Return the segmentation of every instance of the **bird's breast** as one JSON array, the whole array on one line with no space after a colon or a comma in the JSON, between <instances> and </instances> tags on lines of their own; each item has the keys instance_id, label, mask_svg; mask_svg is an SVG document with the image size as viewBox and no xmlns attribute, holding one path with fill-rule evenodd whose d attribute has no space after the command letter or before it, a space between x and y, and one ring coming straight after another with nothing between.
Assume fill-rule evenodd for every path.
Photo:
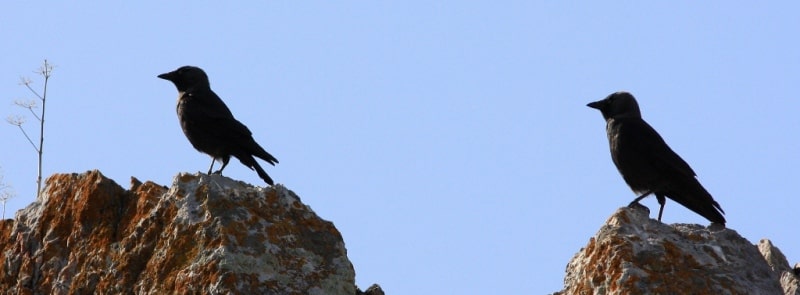
<instances>
[{"instance_id":1,"label":"bird's breast","mask_svg":"<svg viewBox=\"0 0 800 295\"><path fill-rule=\"evenodd\" d=\"M188 99L189 94L188 94L185 92L179 92L177 98L176 104L179 105L186 102Z\"/></svg>"},{"instance_id":2,"label":"bird's breast","mask_svg":"<svg viewBox=\"0 0 800 295\"><path fill-rule=\"evenodd\" d=\"M613 119L608 119L606 129L610 147L611 151L617 150L619 146L620 140L620 125L617 121Z\"/></svg>"},{"instance_id":3,"label":"bird's breast","mask_svg":"<svg viewBox=\"0 0 800 295\"><path fill-rule=\"evenodd\" d=\"M189 101L190 95L184 92L179 92L176 103L176 110L179 117L182 117L186 108L186 105Z\"/></svg>"}]
</instances>

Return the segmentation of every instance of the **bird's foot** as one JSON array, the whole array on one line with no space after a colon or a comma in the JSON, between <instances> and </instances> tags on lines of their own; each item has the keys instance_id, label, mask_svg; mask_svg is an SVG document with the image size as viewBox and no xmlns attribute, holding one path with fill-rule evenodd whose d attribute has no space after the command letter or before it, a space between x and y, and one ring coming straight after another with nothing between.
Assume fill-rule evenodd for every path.
<instances>
[{"instance_id":1,"label":"bird's foot","mask_svg":"<svg viewBox=\"0 0 800 295\"><path fill-rule=\"evenodd\" d=\"M632 201L628 206L629 208L636 209L640 209L646 211L649 216L650 211L649 208L641 204L637 201Z\"/></svg>"},{"instance_id":2,"label":"bird's foot","mask_svg":"<svg viewBox=\"0 0 800 295\"><path fill-rule=\"evenodd\" d=\"M210 174L217 175L221 175L222 171L223 170L219 170L215 171L212 173Z\"/></svg>"}]
</instances>

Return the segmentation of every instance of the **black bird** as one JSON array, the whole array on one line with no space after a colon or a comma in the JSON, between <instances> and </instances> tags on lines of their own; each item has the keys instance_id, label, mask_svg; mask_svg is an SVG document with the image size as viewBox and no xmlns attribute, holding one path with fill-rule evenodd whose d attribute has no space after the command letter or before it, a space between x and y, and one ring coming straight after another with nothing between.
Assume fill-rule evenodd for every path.
<instances>
[{"instance_id":1,"label":"black bird","mask_svg":"<svg viewBox=\"0 0 800 295\"><path fill-rule=\"evenodd\" d=\"M260 178L270 185L273 185L273 181L252 156L260 158L274 166L279 161L266 151L253 139L251 131L243 124L234 118L231 112L222 100L211 90L208 77L202 69L192 66L183 66L174 71L158 75L158 77L173 82L178 91L177 112L183 132L196 150L212 156L212 162L208 174L212 173L214 162L218 160L222 162L222 167L214 174L221 174L232 156L236 157L243 164L252 170L254 169Z\"/></svg>"},{"instance_id":2,"label":"black bird","mask_svg":"<svg viewBox=\"0 0 800 295\"><path fill-rule=\"evenodd\" d=\"M655 194L660 206L658 220L661 220L666 196L712 222L724 225L726 221L723 216L724 212L720 206L698 181L695 173L689 165L669 147L658 133L646 122L642 119L638 105L634 97L629 92L617 92L609 95L603 100L590 103L586 106L600 110L607 124L606 128L609 141L612 160L625 181L638 196L630 205L637 205L638 201L650 194Z\"/></svg>"}]
</instances>

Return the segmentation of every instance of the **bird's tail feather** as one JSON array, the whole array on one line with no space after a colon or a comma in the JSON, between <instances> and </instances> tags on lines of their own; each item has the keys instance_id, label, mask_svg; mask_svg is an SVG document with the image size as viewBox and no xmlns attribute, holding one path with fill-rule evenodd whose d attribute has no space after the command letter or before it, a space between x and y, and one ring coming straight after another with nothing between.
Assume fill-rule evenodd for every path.
<instances>
[{"instance_id":1,"label":"bird's tail feather","mask_svg":"<svg viewBox=\"0 0 800 295\"><path fill-rule=\"evenodd\" d=\"M266 151L259 145L254 141L251 144L248 149L249 151L252 155L262 159L270 164L274 166L278 161L277 159Z\"/></svg>"},{"instance_id":2,"label":"bird's tail feather","mask_svg":"<svg viewBox=\"0 0 800 295\"><path fill-rule=\"evenodd\" d=\"M723 217L724 211L721 207L696 179L692 178L686 182L671 194L667 194L667 196L694 212L704 217L712 222L719 223L724 225L726 222L725 218Z\"/></svg>"},{"instance_id":3,"label":"bird's tail feather","mask_svg":"<svg viewBox=\"0 0 800 295\"><path fill-rule=\"evenodd\" d=\"M267 152L262 148L261 147L256 153L254 153L255 156L262 159L270 164L274 166L278 161L276 158Z\"/></svg>"},{"instance_id":4,"label":"bird's tail feather","mask_svg":"<svg viewBox=\"0 0 800 295\"><path fill-rule=\"evenodd\" d=\"M252 170L256 171L258 176L265 181L268 185L274 185L274 182L253 157L249 155L244 156L236 156L243 164Z\"/></svg>"},{"instance_id":5,"label":"bird's tail feather","mask_svg":"<svg viewBox=\"0 0 800 295\"><path fill-rule=\"evenodd\" d=\"M266 183L272 186L274 183L272 179L270 177L262 168L257 162L254 162L254 167L259 177L263 179Z\"/></svg>"}]
</instances>

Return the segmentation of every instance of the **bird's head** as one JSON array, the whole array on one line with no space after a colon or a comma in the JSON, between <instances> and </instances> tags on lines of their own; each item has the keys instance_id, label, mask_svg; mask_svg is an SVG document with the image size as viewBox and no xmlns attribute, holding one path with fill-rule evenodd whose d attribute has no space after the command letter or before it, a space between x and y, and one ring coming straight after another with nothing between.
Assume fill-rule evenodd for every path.
<instances>
[{"instance_id":1,"label":"bird's head","mask_svg":"<svg viewBox=\"0 0 800 295\"><path fill-rule=\"evenodd\" d=\"M610 118L635 117L641 118L640 110L637 103L633 95L627 92L621 91L610 94L602 100L597 101L587 104L588 107L598 109L606 120Z\"/></svg>"},{"instance_id":2,"label":"bird's head","mask_svg":"<svg viewBox=\"0 0 800 295\"><path fill-rule=\"evenodd\" d=\"M158 77L172 82L180 92L183 92L190 88L202 85L208 86L209 83L207 74L200 68L192 66L183 66L173 71L159 75Z\"/></svg>"}]
</instances>

